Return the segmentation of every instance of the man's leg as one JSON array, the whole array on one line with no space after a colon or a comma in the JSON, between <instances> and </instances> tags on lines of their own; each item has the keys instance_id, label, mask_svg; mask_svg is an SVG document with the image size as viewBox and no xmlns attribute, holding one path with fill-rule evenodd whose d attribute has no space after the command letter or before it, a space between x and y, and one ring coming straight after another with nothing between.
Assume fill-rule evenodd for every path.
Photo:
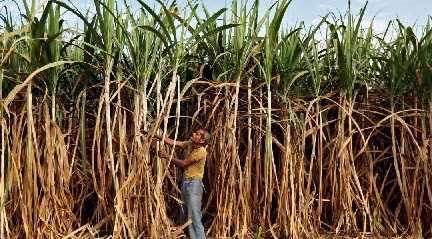
<instances>
[{"instance_id":1,"label":"man's leg","mask_svg":"<svg viewBox=\"0 0 432 239\"><path fill-rule=\"evenodd\" d=\"M203 239L205 238L205 234L204 229L202 222L202 214L201 209L203 189L202 181L200 180L192 180L194 181L190 181L190 188L188 198L189 196L189 204L187 204L188 210L188 215L192 220L192 225L189 227L193 229L195 236L194 238L191 234L191 239Z\"/></svg>"},{"instance_id":2,"label":"man's leg","mask_svg":"<svg viewBox=\"0 0 432 239\"><path fill-rule=\"evenodd\" d=\"M192 189L191 185L191 181L183 181L182 184L182 190L183 208L181 209L185 210L186 218L185 222L191 218L191 203L192 205L191 198L191 189ZM195 230L192 224L187 227L187 230L190 238L195 239L195 237L196 239Z\"/></svg>"},{"instance_id":3,"label":"man's leg","mask_svg":"<svg viewBox=\"0 0 432 239\"><path fill-rule=\"evenodd\" d=\"M181 185L181 198L183 203L181 204L178 216L179 216L178 224L182 224L186 223L188 219L187 212L186 199L185 201L186 196L185 191L183 188L183 182Z\"/></svg>"}]
</instances>

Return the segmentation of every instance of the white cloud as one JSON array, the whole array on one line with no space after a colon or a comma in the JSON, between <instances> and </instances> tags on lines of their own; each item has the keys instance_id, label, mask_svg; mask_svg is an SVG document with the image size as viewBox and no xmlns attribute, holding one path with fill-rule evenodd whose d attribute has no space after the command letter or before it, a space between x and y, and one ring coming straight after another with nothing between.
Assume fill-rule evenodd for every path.
<instances>
[{"instance_id":1,"label":"white cloud","mask_svg":"<svg viewBox=\"0 0 432 239\"><path fill-rule=\"evenodd\" d=\"M313 24L311 25L316 25L323 19L320 17L313 19L311 23Z\"/></svg>"},{"instance_id":2,"label":"white cloud","mask_svg":"<svg viewBox=\"0 0 432 239\"><path fill-rule=\"evenodd\" d=\"M384 19L374 19L372 24L373 28L376 32L381 33L385 31L388 25L388 21Z\"/></svg>"},{"instance_id":3,"label":"white cloud","mask_svg":"<svg viewBox=\"0 0 432 239\"><path fill-rule=\"evenodd\" d=\"M320 4L318 5L319 9L328 11L331 10L335 9L335 7L329 4Z\"/></svg>"},{"instance_id":4,"label":"white cloud","mask_svg":"<svg viewBox=\"0 0 432 239\"><path fill-rule=\"evenodd\" d=\"M368 0L370 1L366 0L355 0L353 1L354 3L365 4L367 2L378 2L378 0Z\"/></svg>"}]
</instances>

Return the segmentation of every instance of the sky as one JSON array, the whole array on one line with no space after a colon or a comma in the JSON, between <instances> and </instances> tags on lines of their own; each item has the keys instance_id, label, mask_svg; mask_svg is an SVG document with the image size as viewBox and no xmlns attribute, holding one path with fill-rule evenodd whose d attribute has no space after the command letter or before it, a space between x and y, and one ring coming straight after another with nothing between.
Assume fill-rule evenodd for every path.
<instances>
[{"instance_id":1,"label":"sky","mask_svg":"<svg viewBox=\"0 0 432 239\"><path fill-rule=\"evenodd\" d=\"M399 18L404 24L411 25L416 24L417 28L421 29L424 25L428 16L432 15L432 0L369 0L368 7L366 13L366 22L370 22L371 19L374 19L374 28L377 32L381 32L385 30L388 21L392 19ZM303 21L308 26L318 23L322 16L329 12L336 12L334 13L344 12L348 7L348 0L292 0L284 19L283 26L286 27L294 26L296 22ZM210 11L214 12L226 6L230 6L231 0L191 0L195 2L202 2ZM70 0L83 12L90 7L93 0ZM362 6L366 3L366 0L351 0L353 12L357 13ZM275 0L260 0L260 12L263 12L275 2ZM63 16L67 21L69 25L76 25L74 16L67 14ZM155 0L143 0L148 4L152 6L157 5ZM0 6L10 4L11 0L0 0ZM133 7L138 7L137 0L128 0ZM181 6L185 6L188 0L176 0ZM40 2L45 2L48 0L40 0ZM123 0L117 1L121 4Z\"/></svg>"},{"instance_id":2,"label":"sky","mask_svg":"<svg viewBox=\"0 0 432 239\"><path fill-rule=\"evenodd\" d=\"M388 21L397 17L401 19L405 23L410 25L415 24L422 26L425 24L428 15L432 15L432 0L369 0L366 15L366 17L369 21L375 17L374 24L377 29L384 30ZM304 21L306 25L315 24L319 22L321 16L323 16L330 11L335 13L344 12L348 7L348 0L293 0L288 8L284 21L284 25L293 25L299 21ZM204 4L209 8L213 10L219 9L225 6L225 1L209 0L203 0ZM353 13L357 13L366 2L366 0L351 0ZM266 9L276 1L265 0L260 1L261 9ZM185 2L184 0L180 0L179 2Z\"/></svg>"}]
</instances>

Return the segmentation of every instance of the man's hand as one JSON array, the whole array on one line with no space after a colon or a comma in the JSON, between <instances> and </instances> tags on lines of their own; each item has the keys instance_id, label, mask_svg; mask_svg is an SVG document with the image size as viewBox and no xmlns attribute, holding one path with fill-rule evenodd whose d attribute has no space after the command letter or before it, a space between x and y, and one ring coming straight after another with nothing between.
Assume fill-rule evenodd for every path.
<instances>
[{"instance_id":1,"label":"man's hand","mask_svg":"<svg viewBox=\"0 0 432 239\"><path fill-rule=\"evenodd\" d=\"M167 159L169 158L169 153L168 155L165 151L161 150L158 152L158 155L160 158Z\"/></svg>"},{"instance_id":2,"label":"man's hand","mask_svg":"<svg viewBox=\"0 0 432 239\"><path fill-rule=\"evenodd\" d=\"M180 160L173 156L171 159L171 162L178 166L182 168L187 168L187 167L195 162L190 156L184 160ZM169 159L170 156L171 155L165 152L167 151L161 150L159 151L158 152L158 156L161 158L165 159Z\"/></svg>"},{"instance_id":3,"label":"man's hand","mask_svg":"<svg viewBox=\"0 0 432 239\"><path fill-rule=\"evenodd\" d=\"M162 140L162 136L161 136L156 133L152 138L151 141L147 141L152 145L153 145L161 141ZM139 134L136 135L140 136L144 136L148 140L150 136L149 131L144 131L146 130L141 129Z\"/></svg>"},{"instance_id":4,"label":"man's hand","mask_svg":"<svg viewBox=\"0 0 432 239\"><path fill-rule=\"evenodd\" d=\"M163 135L157 133L157 132L153 135L153 139L157 141L161 141L171 146L175 146L183 148L187 147L186 146L186 141L177 141L179 140L174 141L173 139L170 139L166 134L164 138Z\"/></svg>"},{"instance_id":5,"label":"man's hand","mask_svg":"<svg viewBox=\"0 0 432 239\"><path fill-rule=\"evenodd\" d=\"M139 131L140 135L143 135L148 137L150 134L151 133L147 130L141 129ZM156 132L153 137L154 138L158 140L162 140L162 135L160 135Z\"/></svg>"},{"instance_id":6,"label":"man's hand","mask_svg":"<svg viewBox=\"0 0 432 239\"><path fill-rule=\"evenodd\" d=\"M155 144L160 142L160 139L155 137L153 137L151 143L151 144Z\"/></svg>"}]
</instances>

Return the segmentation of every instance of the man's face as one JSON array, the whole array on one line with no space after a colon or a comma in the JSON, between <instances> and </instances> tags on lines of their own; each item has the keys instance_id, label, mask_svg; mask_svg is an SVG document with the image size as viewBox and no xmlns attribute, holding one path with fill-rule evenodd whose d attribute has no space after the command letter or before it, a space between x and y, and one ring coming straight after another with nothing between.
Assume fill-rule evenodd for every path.
<instances>
[{"instance_id":1,"label":"man's face","mask_svg":"<svg viewBox=\"0 0 432 239\"><path fill-rule=\"evenodd\" d=\"M193 133L192 134L191 138L192 142L196 143L197 144L203 144L205 143L204 136L204 131L200 129Z\"/></svg>"}]
</instances>

